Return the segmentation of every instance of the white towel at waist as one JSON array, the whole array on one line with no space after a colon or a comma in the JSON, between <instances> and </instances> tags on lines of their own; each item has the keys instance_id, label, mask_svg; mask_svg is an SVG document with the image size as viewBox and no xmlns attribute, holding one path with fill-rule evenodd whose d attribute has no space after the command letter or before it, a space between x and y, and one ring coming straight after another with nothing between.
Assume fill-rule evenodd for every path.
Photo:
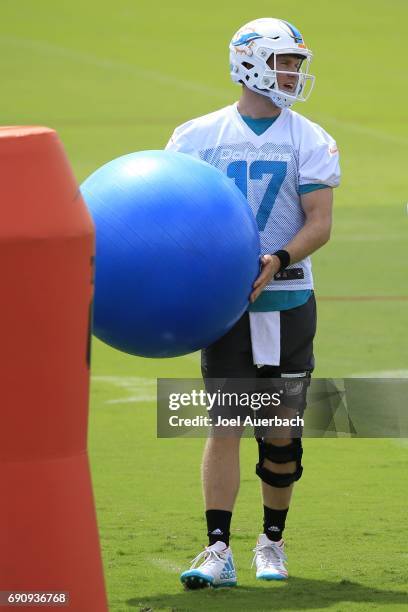
<instances>
[{"instance_id":1,"label":"white towel at waist","mask_svg":"<svg viewBox=\"0 0 408 612\"><path fill-rule=\"evenodd\" d=\"M272 311L268 312L249 312L252 349L254 365L269 365L276 366L280 365L281 340L280 335L280 311Z\"/></svg>"}]
</instances>

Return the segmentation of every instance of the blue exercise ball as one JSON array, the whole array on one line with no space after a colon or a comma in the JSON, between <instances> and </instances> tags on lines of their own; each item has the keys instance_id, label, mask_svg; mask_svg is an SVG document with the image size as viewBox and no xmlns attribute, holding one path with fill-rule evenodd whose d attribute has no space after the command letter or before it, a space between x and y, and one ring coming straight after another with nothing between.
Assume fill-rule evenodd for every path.
<instances>
[{"instance_id":1,"label":"blue exercise ball","mask_svg":"<svg viewBox=\"0 0 408 612\"><path fill-rule=\"evenodd\" d=\"M211 165L184 154L166 151L141 151L120 157L106 164L92 174L80 188L95 223L96 231L96 257L94 315L94 334L104 342L124 352L145 357L171 357L186 354L207 346L225 334L246 310L252 285L259 272L260 241L255 218L245 198L232 180Z\"/></svg>"}]
</instances>

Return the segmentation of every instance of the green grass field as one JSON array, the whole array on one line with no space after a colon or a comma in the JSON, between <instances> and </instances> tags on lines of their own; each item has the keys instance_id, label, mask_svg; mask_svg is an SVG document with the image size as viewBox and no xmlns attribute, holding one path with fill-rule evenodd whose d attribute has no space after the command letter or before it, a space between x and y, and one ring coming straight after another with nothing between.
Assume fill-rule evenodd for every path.
<instances>
[{"instance_id":1,"label":"green grass field","mask_svg":"<svg viewBox=\"0 0 408 612\"><path fill-rule=\"evenodd\" d=\"M235 101L240 91L228 81L227 42L239 25L258 16L279 16L299 26L316 57L312 65L318 81L309 103L295 109L323 125L337 139L342 155L343 184L336 194L335 224L331 242L313 258L319 306L319 329L316 343L317 375L335 377L379 372L408 376L408 228L407 203L408 127L406 119L407 75L403 53L408 9L407 0L343 0L334 4L313 0L306 3L258 0L257 4L208 0L205 4L179 0L155 2L144 0L95 1L2 0L0 33L1 117L2 124L44 124L58 129L79 182L101 164L123 153L163 147L177 124ZM139 359L121 354L94 341L89 446L110 609L115 612L138 610L328 610L333 611L408 610L408 542L406 517L408 446L404 440L305 439L304 477L297 486L286 533L291 577L287 584L257 584L250 569L251 551L261 524L259 485L253 471L257 451L252 440L242 441L242 486L233 523L233 539L240 584L238 589L183 593L177 576L206 541L198 470L204 440L157 440L155 429L155 379L160 376L199 377L199 355L160 361Z\"/></svg>"}]
</instances>

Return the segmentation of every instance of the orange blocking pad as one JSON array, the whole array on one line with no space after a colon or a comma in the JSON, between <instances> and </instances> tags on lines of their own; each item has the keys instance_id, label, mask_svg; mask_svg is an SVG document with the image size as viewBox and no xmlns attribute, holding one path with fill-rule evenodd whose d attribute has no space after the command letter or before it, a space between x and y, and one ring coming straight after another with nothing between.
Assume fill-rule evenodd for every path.
<instances>
[{"instance_id":1,"label":"orange blocking pad","mask_svg":"<svg viewBox=\"0 0 408 612\"><path fill-rule=\"evenodd\" d=\"M0 128L0 263L0 334L2 349L0 356L0 485L1 491L0 518L0 591L44 591L49 589L70 592L70 604L64 608L81 612L104 612L107 608L102 566L87 455L90 318L93 288L94 229L62 146L55 131L40 127ZM50 610L62 609L58 606L46 606Z\"/></svg>"},{"instance_id":2,"label":"orange blocking pad","mask_svg":"<svg viewBox=\"0 0 408 612\"><path fill-rule=\"evenodd\" d=\"M99 612L107 609L102 576L102 569L99 557L99 544L96 526L87 455L83 454L54 460L0 463L0 479L2 490L2 508L0 512L2 519L2 547L0 553L0 590L69 592L69 605L63 608L77 612ZM62 608L48 605L45 610Z\"/></svg>"}]
</instances>

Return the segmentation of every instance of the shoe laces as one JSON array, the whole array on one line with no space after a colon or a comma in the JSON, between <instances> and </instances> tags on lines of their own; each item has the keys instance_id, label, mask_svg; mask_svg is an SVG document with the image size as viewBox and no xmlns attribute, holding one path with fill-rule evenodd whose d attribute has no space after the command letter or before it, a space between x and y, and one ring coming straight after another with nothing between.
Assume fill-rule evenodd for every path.
<instances>
[{"instance_id":1,"label":"shoe laces","mask_svg":"<svg viewBox=\"0 0 408 612\"><path fill-rule=\"evenodd\" d=\"M220 553L218 553L210 547L207 547L197 555L191 562L191 569L195 568L200 560L203 559L203 563L200 565L204 565L207 567L211 567L226 560L221 557Z\"/></svg>"},{"instance_id":2,"label":"shoe laces","mask_svg":"<svg viewBox=\"0 0 408 612\"><path fill-rule=\"evenodd\" d=\"M255 552L251 566L252 568L256 559L260 559L261 564L265 566L270 564L275 565L283 565L287 558L282 548L282 547L271 541L265 544L257 544L253 550L254 554Z\"/></svg>"}]
</instances>

